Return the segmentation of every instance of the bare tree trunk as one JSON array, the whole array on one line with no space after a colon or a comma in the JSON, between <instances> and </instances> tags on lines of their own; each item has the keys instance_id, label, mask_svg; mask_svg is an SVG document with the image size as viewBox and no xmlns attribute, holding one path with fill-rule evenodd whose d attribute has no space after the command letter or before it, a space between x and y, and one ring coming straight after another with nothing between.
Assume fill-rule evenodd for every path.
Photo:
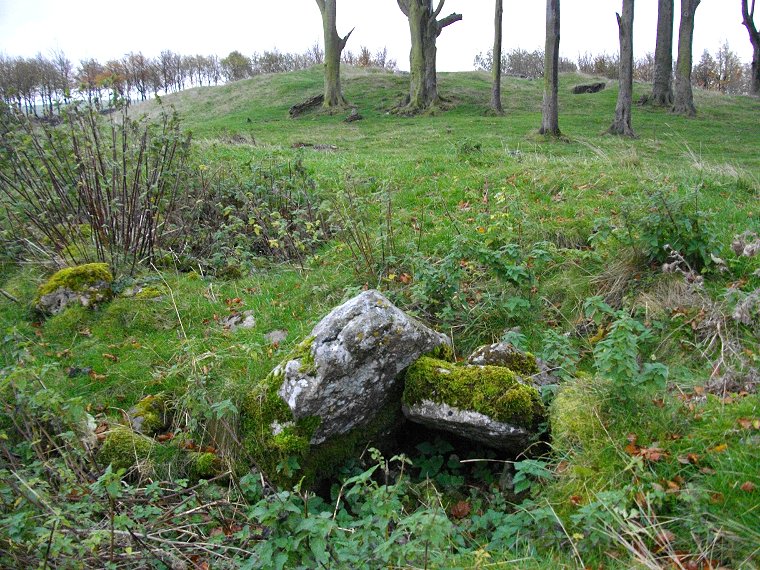
<instances>
[{"instance_id":1,"label":"bare tree trunk","mask_svg":"<svg viewBox=\"0 0 760 570\"><path fill-rule=\"evenodd\" d=\"M620 50L619 65L619 91L614 121L607 132L611 134L634 137L635 133L632 128L632 120L631 116L632 104L633 72L633 38L634 0L623 0L622 14L616 14L619 31Z\"/></svg>"},{"instance_id":2,"label":"bare tree trunk","mask_svg":"<svg viewBox=\"0 0 760 570\"><path fill-rule=\"evenodd\" d=\"M437 53L436 41L442 30L446 27L462 19L462 15L454 13L440 20L437 19L446 0L440 0L437 8L433 11L432 0L397 0L399 7L409 20L411 41L410 62L410 90L409 101L404 110L411 112L420 112L438 103L436 63Z\"/></svg>"},{"instance_id":3,"label":"bare tree trunk","mask_svg":"<svg viewBox=\"0 0 760 570\"><path fill-rule=\"evenodd\" d=\"M546 0L546 30L544 76L544 84L542 123L539 134L558 136L561 134L558 122L558 76L560 32L560 0Z\"/></svg>"},{"instance_id":4,"label":"bare tree trunk","mask_svg":"<svg viewBox=\"0 0 760 570\"><path fill-rule=\"evenodd\" d=\"M692 65L692 52L695 12L701 0L681 0L681 13L679 31L678 54L676 69L675 90L673 112L692 117L696 115L696 109L693 102L693 94L691 81Z\"/></svg>"},{"instance_id":5,"label":"bare tree trunk","mask_svg":"<svg viewBox=\"0 0 760 570\"><path fill-rule=\"evenodd\" d=\"M501 67L502 51L502 32L503 10L503 0L495 0L494 41L492 64L492 70L493 82L490 106L493 111L502 114L503 110L501 99L501 83L502 71Z\"/></svg>"},{"instance_id":6,"label":"bare tree trunk","mask_svg":"<svg viewBox=\"0 0 760 570\"><path fill-rule=\"evenodd\" d=\"M747 28L753 48L753 57L751 67L751 71L750 94L754 96L760 96L760 34L754 22L755 0L752 0L751 9L748 5L748 0L742 0L743 25Z\"/></svg>"},{"instance_id":7,"label":"bare tree trunk","mask_svg":"<svg viewBox=\"0 0 760 570\"><path fill-rule=\"evenodd\" d=\"M673 44L674 0L659 0L658 17L653 90L651 101L653 105L669 107L673 106L672 72L673 68L673 58L672 54Z\"/></svg>"},{"instance_id":8,"label":"bare tree trunk","mask_svg":"<svg viewBox=\"0 0 760 570\"><path fill-rule=\"evenodd\" d=\"M323 106L327 108L338 108L347 104L342 92L340 78L340 64L341 54L353 30L342 39L337 32L336 21L336 0L316 0L322 16L325 46L324 100Z\"/></svg>"}]
</instances>

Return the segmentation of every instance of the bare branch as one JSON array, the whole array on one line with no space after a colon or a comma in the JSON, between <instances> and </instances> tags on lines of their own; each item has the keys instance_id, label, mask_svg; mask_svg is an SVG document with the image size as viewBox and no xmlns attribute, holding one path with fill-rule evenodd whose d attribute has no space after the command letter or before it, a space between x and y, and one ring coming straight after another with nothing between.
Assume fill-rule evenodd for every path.
<instances>
[{"instance_id":1,"label":"bare branch","mask_svg":"<svg viewBox=\"0 0 760 570\"><path fill-rule=\"evenodd\" d=\"M348 40L355 29L356 28L352 28L352 29L346 36L341 39L340 48L340 52L344 49L346 45Z\"/></svg>"},{"instance_id":2,"label":"bare branch","mask_svg":"<svg viewBox=\"0 0 760 570\"><path fill-rule=\"evenodd\" d=\"M441 12L445 3L445 0L440 0L438 6L434 12L431 17L433 20L437 19Z\"/></svg>"},{"instance_id":3,"label":"bare branch","mask_svg":"<svg viewBox=\"0 0 760 570\"><path fill-rule=\"evenodd\" d=\"M437 27L438 31L437 34L439 35L444 28L458 21L462 21L462 14L453 13L448 16L436 22Z\"/></svg>"}]
</instances>

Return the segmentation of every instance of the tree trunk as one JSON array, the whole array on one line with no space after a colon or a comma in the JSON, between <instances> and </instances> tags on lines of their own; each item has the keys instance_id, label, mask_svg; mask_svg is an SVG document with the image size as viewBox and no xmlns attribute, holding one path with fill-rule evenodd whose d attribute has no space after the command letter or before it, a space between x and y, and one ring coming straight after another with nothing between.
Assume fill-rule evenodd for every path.
<instances>
[{"instance_id":1,"label":"tree trunk","mask_svg":"<svg viewBox=\"0 0 760 570\"><path fill-rule=\"evenodd\" d=\"M323 106L327 108L338 108L346 105L346 101L342 93L340 78L340 64L341 54L353 30L342 39L337 32L336 21L336 0L316 0L322 16L325 47L324 99Z\"/></svg>"},{"instance_id":2,"label":"tree trunk","mask_svg":"<svg viewBox=\"0 0 760 570\"><path fill-rule=\"evenodd\" d=\"M410 61L410 90L409 101L405 109L411 112L420 112L436 104L438 100L436 64L437 52L436 41L442 30L447 26L462 19L462 14L452 14L440 20L437 19L443 7L445 0L440 0L437 8L433 11L432 0L397 0L399 7L407 17L409 22L411 40Z\"/></svg>"},{"instance_id":3,"label":"tree trunk","mask_svg":"<svg viewBox=\"0 0 760 570\"><path fill-rule=\"evenodd\" d=\"M492 72L493 82L491 100L490 105L492 110L500 114L503 113L503 109L501 99L501 81L502 71L501 67L502 51L502 32L503 10L503 0L495 0L494 41L492 64Z\"/></svg>"},{"instance_id":4,"label":"tree trunk","mask_svg":"<svg viewBox=\"0 0 760 570\"><path fill-rule=\"evenodd\" d=\"M693 102L693 94L691 81L692 65L692 52L695 12L701 0L682 0L679 31L678 54L676 69L675 90L673 112L691 117L696 116L696 109Z\"/></svg>"},{"instance_id":5,"label":"tree trunk","mask_svg":"<svg viewBox=\"0 0 760 570\"><path fill-rule=\"evenodd\" d=\"M539 134L558 136L561 134L558 122L558 77L560 30L560 0L546 0L546 30L544 76L544 87L542 117L542 123Z\"/></svg>"},{"instance_id":6,"label":"tree trunk","mask_svg":"<svg viewBox=\"0 0 760 570\"><path fill-rule=\"evenodd\" d=\"M607 132L611 134L634 137L635 133L632 128L631 112L632 108L633 68L633 36L634 0L623 0L622 15L616 14L619 31L620 50L619 65L619 91L614 121Z\"/></svg>"},{"instance_id":7,"label":"tree trunk","mask_svg":"<svg viewBox=\"0 0 760 570\"><path fill-rule=\"evenodd\" d=\"M669 107L673 106L672 72L673 68L673 59L672 54L673 44L674 0L659 0L658 17L653 90L651 101L653 105Z\"/></svg>"},{"instance_id":8,"label":"tree trunk","mask_svg":"<svg viewBox=\"0 0 760 570\"><path fill-rule=\"evenodd\" d=\"M748 0L742 0L743 25L747 28L753 48L753 57L751 67L751 71L750 94L754 96L760 96L760 34L754 22L755 0L752 0L751 9L748 5Z\"/></svg>"}]
</instances>

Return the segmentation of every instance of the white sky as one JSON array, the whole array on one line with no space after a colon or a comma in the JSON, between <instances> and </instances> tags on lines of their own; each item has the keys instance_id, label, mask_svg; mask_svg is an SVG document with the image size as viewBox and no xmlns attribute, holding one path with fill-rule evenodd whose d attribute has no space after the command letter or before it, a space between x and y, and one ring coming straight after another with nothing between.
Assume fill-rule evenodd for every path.
<instances>
[{"instance_id":1,"label":"white sky","mask_svg":"<svg viewBox=\"0 0 760 570\"><path fill-rule=\"evenodd\" d=\"M48 55L52 49L62 49L75 64L88 56L104 61L134 51L153 57L166 48L182 54L215 54L224 56L234 49L247 55L276 47L282 51L301 51L321 39L321 23L319 11L314 0L131 0L125 2L102 0L0 0L0 52L10 56L32 56L39 52ZM409 32L406 20L394 0L338 0L338 29L342 35L355 26L347 48L356 53L363 44L373 51L385 45L401 69L408 69ZM583 52L617 52L618 40L615 13L621 9L622 0L562 0L561 54L574 60ZM442 16L455 11L463 14L464 19L444 30L438 41L438 70L443 71L471 70L475 53L486 50L492 45L493 0L447 0ZM746 29L741 25L740 0L703 0L696 15L694 57L697 61L705 48L714 53L726 39L744 62L751 61L751 47ZM545 0L504 0L504 50L518 47L531 50L544 46ZM638 0L636 7L634 25L634 47L637 57L654 50L656 31L656 0ZM677 35L680 0L676 0L675 39Z\"/></svg>"}]
</instances>

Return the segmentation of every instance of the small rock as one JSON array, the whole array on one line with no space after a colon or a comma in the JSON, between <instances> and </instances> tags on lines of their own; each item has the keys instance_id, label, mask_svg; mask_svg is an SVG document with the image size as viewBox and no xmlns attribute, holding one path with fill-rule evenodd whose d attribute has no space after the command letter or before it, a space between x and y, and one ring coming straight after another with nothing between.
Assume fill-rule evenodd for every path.
<instances>
[{"instance_id":1,"label":"small rock","mask_svg":"<svg viewBox=\"0 0 760 570\"><path fill-rule=\"evenodd\" d=\"M488 365L505 367L520 375L523 379L528 380L537 386L555 385L560 382L559 378L551 373L551 368L544 362L528 352L523 352L510 343L500 342L478 348L468 357L467 362L472 365Z\"/></svg>"},{"instance_id":2,"label":"small rock","mask_svg":"<svg viewBox=\"0 0 760 570\"><path fill-rule=\"evenodd\" d=\"M281 344L287 339L288 331L286 330L274 330L264 335L265 340L270 344Z\"/></svg>"},{"instance_id":3,"label":"small rock","mask_svg":"<svg viewBox=\"0 0 760 570\"><path fill-rule=\"evenodd\" d=\"M54 274L47 282L40 286L34 305L37 311L46 315L56 315L72 304L79 304L84 307L93 307L110 299L113 295L111 287L113 277L106 263L92 263L63 269Z\"/></svg>"},{"instance_id":4,"label":"small rock","mask_svg":"<svg viewBox=\"0 0 760 570\"><path fill-rule=\"evenodd\" d=\"M223 318L219 321L223 328L230 331L234 331L240 328L245 329L250 329L256 326L256 321L252 310L247 310L241 313L235 312Z\"/></svg>"}]
</instances>

